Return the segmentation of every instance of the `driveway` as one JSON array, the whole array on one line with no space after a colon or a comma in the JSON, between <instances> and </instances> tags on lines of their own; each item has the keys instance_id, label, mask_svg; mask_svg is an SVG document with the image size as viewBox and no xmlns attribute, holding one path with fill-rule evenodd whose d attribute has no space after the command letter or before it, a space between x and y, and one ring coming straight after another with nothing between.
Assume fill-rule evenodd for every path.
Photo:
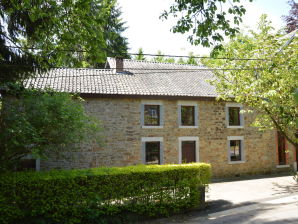
<instances>
[{"instance_id":1,"label":"driveway","mask_svg":"<svg viewBox=\"0 0 298 224\"><path fill-rule=\"evenodd\" d=\"M210 184L206 197L207 205L207 209L203 211L193 211L185 213L181 215L176 215L169 218L158 219L142 223L158 223L162 224L169 223L184 223L188 224L199 223L210 224L225 223L229 224L238 223L267 223L272 223L276 224L281 223L298 223L298 184L294 181L292 176L270 177L261 176L254 179L220 182Z\"/></svg>"}]
</instances>

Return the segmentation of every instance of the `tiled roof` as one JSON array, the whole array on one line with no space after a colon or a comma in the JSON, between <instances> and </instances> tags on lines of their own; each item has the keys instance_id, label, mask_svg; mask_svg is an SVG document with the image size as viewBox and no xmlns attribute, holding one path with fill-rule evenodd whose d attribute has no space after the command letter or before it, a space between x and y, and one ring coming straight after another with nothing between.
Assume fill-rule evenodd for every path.
<instances>
[{"instance_id":1,"label":"tiled roof","mask_svg":"<svg viewBox=\"0 0 298 224\"><path fill-rule=\"evenodd\" d=\"M214 87L207 82L213 78L213 73L200 66L186 65L167 63L148 62L124 59L124 73L116 73L115 69L116 63L114 58L108 59L110 69L82 69L64 68L52 69L46 73L41 74L34 78L28 79L25 83L25 87L44 88L48 87L58 91L75 93L129 95L176 96L210 97L214 97L217 95Z\"/></svg>"}]
</instances>

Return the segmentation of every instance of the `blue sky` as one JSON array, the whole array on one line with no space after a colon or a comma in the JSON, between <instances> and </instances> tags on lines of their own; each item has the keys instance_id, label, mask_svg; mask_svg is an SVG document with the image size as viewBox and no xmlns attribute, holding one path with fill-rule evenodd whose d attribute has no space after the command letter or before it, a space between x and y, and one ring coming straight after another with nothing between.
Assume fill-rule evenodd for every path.
<instances>
[{"instance_id":1,"label":"blue sky","mask_svg":"<svg viewBox=\"0 0 298 224\"><path fill-rule=\"evenodd\" d=\"M124 33L129 42L130 52L137 52L138 48L142 47L145 53L155 53L159 50L166 54L179 55L187 55L189 51L199 55L207 54L211 49L190 45L187 41L187 35L177 34L170 33L170 30L175 21L172 19L165 21L159 20L159 15L170 6L171 0L117 0L122 10L122 15L123 21L126 21L126 25L128 28ZM251 4L246 0L241 0L247 10L242 27L249 26L250 28L254 28L261 14L266 13L276 29L281 28L284 24L281 18L282 15L287 15L290 9L289 5L287 3L288 0L254 0Z\"/></svg>"}]
</instances>

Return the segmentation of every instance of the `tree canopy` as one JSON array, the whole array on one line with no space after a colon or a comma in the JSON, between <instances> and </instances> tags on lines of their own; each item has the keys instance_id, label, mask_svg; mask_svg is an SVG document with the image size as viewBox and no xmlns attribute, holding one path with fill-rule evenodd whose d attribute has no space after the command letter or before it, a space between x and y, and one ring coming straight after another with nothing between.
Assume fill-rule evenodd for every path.
<instances>
[{"instance_id":1,"label":"tree canopy","mask_svg":"<svg viewBox=\"0 0 298 224\"><path fill-rule=\"evenodd\" d=\"M289 15L283 16L283 18L286 23L286 31L289 33L297 29L298 29L298 3L295 3L294 0L289 0L288 2L291 8L289 12Z\"/></svg>"},{"instance_id":2,"label":"tree canopy","mask_svg":"<svg viewBox=\"0 0 298 224\"><path fill-rule=\"evenodd\" d=\"M208 66L217 68L230 69L232 70L216 71L216 79L211 82L216 86L221 99L228 100L232 100L246 105L256 110L258 114L254 124L262 129L275 128L282 133L286 137L288 141L297 146L298 142L295 134L297 133L296 120L298 112L298 108L294 98L294 94L298 81L298 49L297 35L290 43L290 37L279 33L274 32L266 16L262 16L256 32L251 30L246 34L242 33L238 35L225 45L223 50L218 52L220 57L235 58L243 59L244 58L253 58L259 60L205 60L204 63Z\"/></svg>"},{"instance_id":3,"label":"tree canopy","mask_svg":"<svg viewBox=\"0 0 298 224\"><path fill-rule=\"evenodd\" d=\"M183 0L185 1L175 0L168 10L164 11L160 17L167 20L170 15L178 19L176 25L171 29L175 33L189 33L188 39L192 45L200 45L207 47L214 46L217 48L221 48L221 42L224 40L224 36L233 37L240 31L238 26L242 21L242 17L246 11L243 5L239 4L240 0L229 1L227 9L222 4L226 3L226 0Z\"/></svg>"},{"instance_id":4,"label":"tree canopy","mask_svg":"<svg viewBox=\"0 0 298 224\"><path fill-rule=\"evenodd\" d=\"M3 99L0 120L0 169L11 169L19 162L21 158L29 154L38 157L45 157L50 153L54 152L58 154L62 149L69 151L77 148L76 144L87 143L98 144L100 140L101 128L99 121L86 114L80 98L66 93L59 93L48 90L41 91L37 90L16 89L10 91L11 97L6 97Z\"/></svg>"},{"instance_id":5,"label":"tree canopy","mask_svg":"<svg viewBox=\"0 0 298 224\"><path fill-rule=\"evenodd\" d=\"M54 66L80 67L89 65L93 66L97 66L104 63L107 55L111 55L112 51L127 51L127 43L126 39L122 37L121 33L124 29L124 23L119 19L120 11L116 6L116 0L80 0L76 1L28 0L19 1L15 0L5 0L0 2L0 73L1 71L0 83L7 82L14 82L32 75L36 68L45 69Z\"/></svg>"}]
</instances>

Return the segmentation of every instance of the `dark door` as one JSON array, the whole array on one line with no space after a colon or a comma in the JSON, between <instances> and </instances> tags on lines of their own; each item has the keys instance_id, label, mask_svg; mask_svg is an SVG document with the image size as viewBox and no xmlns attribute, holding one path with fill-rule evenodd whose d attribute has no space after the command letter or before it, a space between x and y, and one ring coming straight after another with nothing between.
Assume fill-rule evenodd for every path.
<instances>
[{"instance_id":1,"label":"dark door","mask_svg":"<svg viewBox=\"0 0 298 224\"><path fill-rule=\"evenodd\" d=\"M277 132L278 140L278 157L279 165L285 165L286 163L286 146L285 137L279 132Z\"/></svg>"},{"instance_id":2,"label":"dark door","mask_svg":"<svg viewBox=\"0 0 298 224\"><path fill-rule=\"evenodd\" d=\"M196 142L194 141L182 141L182 163L187 163L196 162Z\"/></svg>"}]
</instances>

